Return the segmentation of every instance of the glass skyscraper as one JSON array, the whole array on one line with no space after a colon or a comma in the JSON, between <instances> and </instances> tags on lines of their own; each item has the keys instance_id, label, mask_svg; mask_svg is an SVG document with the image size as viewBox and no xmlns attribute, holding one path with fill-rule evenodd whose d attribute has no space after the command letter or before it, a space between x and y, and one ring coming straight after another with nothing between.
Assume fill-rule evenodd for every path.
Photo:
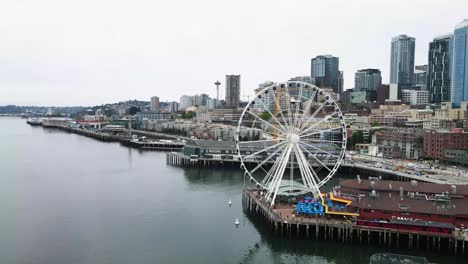
<instances>
[{"instance_id":1,"label":"glass skyscraper","mask_svg":"<svg viewBox=\"0 0 468 264\"><path fill-rule=\"evenodd\" d=\"M434 38L432 42L429 43L428 62L427 79L427 87L429 91L429 99L431 103L436 103L449 102L451 99L450 93L451 85L451 66L452 46L453 34L445 35Z\"/></svg>"},{"instance_id":2,"label":"glass skyscraper","mask_svg":"<svg viewBox=\"0 0 468 264\"><path fill-rule=\"evenodd\" d=\"M378 87L382 84L381 71L378 69L361 69L363 70L358 70L355 74L355 83L354 90L357 91L376 91Z\"/></svg>"},{"instance_id":3,"label":"glass skyscraper","mask_svg":"<svg viewBox=\"0 0 468 264\"><path fill-rule=\"evenodd\" d=\"M330 55L321 55L316 57L311 60L311 76L313 84L321 88L331 88L335 93L340 94L342 91L342 81L340 81L339 61L339 57L334 57Z\"/></svg>"},{"instance_id":4,"label":"glass skyscraper","mask_svg":"<svg viewBox=\"0 0 468 264\"><path fill-rule=\"evenodd\" d=\"M454 32L453 41L453 57L452 80L452 84L451 89L452 93L451 97L451 101L454 107L459 107L462 101L468 101L468 34L468 19L466 19L457 25Z\"/></svg>"},{"instance_id":5,"label":"glass skyscraper","mask_svg":"<svg viewBox=\"0 0 468 264\"><path fill-rule=\"evenodd\" d=\"M391 47L391 56L390 79L390 83L395 84L405 85L411 87L412 85L414 71L415 49L415 39L406 35L400 35L392 38Z\"/></svg>"}]
</instances>

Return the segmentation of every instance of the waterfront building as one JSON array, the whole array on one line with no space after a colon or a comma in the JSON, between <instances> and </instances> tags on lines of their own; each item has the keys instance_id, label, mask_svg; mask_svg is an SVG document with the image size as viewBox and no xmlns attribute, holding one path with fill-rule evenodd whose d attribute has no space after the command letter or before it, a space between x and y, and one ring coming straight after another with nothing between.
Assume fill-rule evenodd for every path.
<instances>
[{"instance_id":1,"label":"waterfront building","mask_svg":"<svg viewBox=\"0 0 468 264\"><path fill-rule=\"evenodd\" d=\"M463 109L459 108L452 109L452 108L447 109L441 108L443 109L436 109L435 112L435 118L438 119L458 120L463 120L467 111Z\"/></svg>"},{"instance_id":2,"label":"waterfront building","mask_svg":"<svg viewBox=\"0 0 468 264\"><path fill-rule=\"evenodd\" d=\"M394 222L397 221L401 224L417 225L418 221L428 226L433 226L432 231L440 230L440 228L453 229L454 226L461 227L468 225L468 188L464 185L440 184L428 183L413 181L390 181L380 180L376 181L363 179L355 180L348 179L339 181L339 186L336 190L337 193L345 193L360 197L359 201L355 204L360 210L359 219L371 221L375 223L375 219ZM421 230L420 227L415 230Z\"/></svg>"},{"instance_id":3,"label":"waterfront building","mask_svg":"<svg viewBox=\"0 0 468 264\"><path fill-rule=\"evenodd\" d=\"M354 88L356 92L367 91L376 91L380 85L381 85L382 81L381 73L379 69L361 69L363 70L358 70L355 74L355 84Z\"/></svg>"},{"instance_id":4,"label":"waterfront building","mask_svg":"<svg viewBox=\"0 0 468 264\"><path fill-rule=\"evenodd\" d=\"M434 38L432 42L429 43L428 62L427 87L430 93L430 102L439 104L443 102L448 102L451 98L450 94L451 92L451 68L452 48L453 34L449 34Z\"/></svg>"},{"instance_id":5,"label":"waterfront building","mask_svg":"<svg viewBox=\"0 0 468 264\"><path fill-rule=\"evenodd\" d=\"M311 75L312 83L317 86L321 88L331 88L337 94L341 94L342 90L342 80L340 83L339 58L331 55L319 55L311 60Z\"/></svg>"},{"instance_id":6,"label":"waterfront building","mask_svg":"<svg viewBox=\"0 0 468 264\"><path fill-rule=\"evenodd\" d=\"M229 108L238 108L240 104L240 75L226 75L226 94L225 99L226 107Z\"/></svg>"},{"instance_id":7,"label":"waterfront building","mask_svg":"<svg viewBox=\"0 0 468 264\"><path fill-rule=\"evenodd\" d=\"M455 121L448 119L442 119L433 118L429 119L423 120L423 128L426 130L433 130L448 129L452 129L456 127L456 125Z\"/></svg>"},{"instance_id":8,"label":"waterfront building","mask_svg":"<svg viewBox=\"0 0 468 264\"><path fill-rule=\"evenodd\" d=\"M398 84L411 87L412 86L414 70L415 50L415 39L406 35L400 35L392 38L391 47L391 55L390 78L390 84Z\"/></svg>"},{"instance_id":9,"label":"waterfront building","mask_svg":"<svg viewBox=\"0 0 468 264\"><path fill-rule=\"evenodd\" d=\"M145 119L152 120L168 120L172 119L172 115L171 113L163 112L149 111L145 111L147 112L139 112L135 115L136 119L136 120L141 121Z\"/></svg>"},{"instance_id":10,"label":"waterfront building","mask_svg":"<svg viewBox=\"0 0 468 264\"><path fill-rule=\"evenodd\" d=\"M180 109L186 109L188 107L193 106L193 97L191 96L186 95L182 95L180 98L180 103L179 105Z\"/></svg>"},{"instance_id":11,"label":"waterfront building","mask_svg":"<svg viewBox=\"0 0 468 264\"><path fill-rule=\"evenodd\" d=\"M439 160L452 161L452 157L449 153L455 150L461 150L465 151L468 150L468 133L464 133L461 129L453 129L450 131L429 131L425 132L424 137L424 152L426 157Z\"/></svg>"},{"instance_id":12,"label":"waterfront building","mask_svg":"<svg viewBox=\"0 0 468 264\"><path fill-rule=\"evenodd\" d=\"M222 108L213 109L211 113L211 120L213 121L226 122L236 122L239 120L242 113L242 110L241 110L229 108L222 109L224 108Z\"/></svg>"},{"instance_id":13,"label":"waterfront building","mask_svg":"<svg viewBox=\"0 0 468 264\"><path fill-rule=\"evenodd\" d=\"M423 151L422 141L423 133L421 129L387 127L383 129L375 132L372 137L372 145L385 146L392 147L392 158L401 158L412 159L416 160L422 157Z\"/></svg>"},{"instance_id":14,"label":"waterfront building","mask_svg":"<svg viewBox=\"0 0 468 264\"><path fill-rule=\"evenodd\" d=\"M451 92L452 90L451 98L451 102L455 107L459 107L463 101L468 101L468 20L467 18L455 27L453 38L453 62L452 75L451 82L452 80Z\"/></svg>"},{"instance_id":15,"label":"waterfront building","mask_svg":"<svg viewBox=\"0 0 468 264\"><path fill-rule=\"evenodd\" d=\"M152 97L151 98L151 105L150 107L151 111L158 112L160 111L159 97L155 96L154 96Z\"/></svg>"},{"instance_id":16,"label":"waterfront building","mask_svg":"<svg viewBox=\"0 0 468 264\"><path fill-rule=\"evenodd\" d=\"M405 89L401 91L401 101L404 102L410 103L410 105L425 105L429 103L429 91L423 90L411 90Z\"/></svg>"}]
</instances>

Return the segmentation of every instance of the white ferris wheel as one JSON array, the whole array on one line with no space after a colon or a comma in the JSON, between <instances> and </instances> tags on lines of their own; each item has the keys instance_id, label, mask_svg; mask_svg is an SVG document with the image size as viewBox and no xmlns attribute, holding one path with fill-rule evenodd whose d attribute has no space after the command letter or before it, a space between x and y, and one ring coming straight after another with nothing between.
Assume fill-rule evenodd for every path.
<instances>
[{"instance_id":1,"label":"white ferris wheel","mask_svg":"<svg viewBox=\"0 0 468 264\"><path fill-rule=\"evenodd\" d=\"M319 188L330 180L337 171L344 158L346 146L346 126L341 111L333 98L322 89L308 83L296 81L291 81L284 83L274 83L258 91L255 98L248 102L241 115L235 136L237 152L245 175L262 190L266 200L273 206L278 196L287 197L302 195L312 195L317 199L323 199ZM257 133L255 138L251 136L253 132Z\"/></svg>"}]
</instances>

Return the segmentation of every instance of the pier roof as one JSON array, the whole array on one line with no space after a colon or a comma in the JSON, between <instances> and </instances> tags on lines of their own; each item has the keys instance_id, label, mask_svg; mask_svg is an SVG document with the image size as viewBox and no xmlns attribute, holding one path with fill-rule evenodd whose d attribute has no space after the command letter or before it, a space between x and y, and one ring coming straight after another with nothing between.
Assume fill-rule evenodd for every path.
<instances>
[{"instance_id":1,"label":"pier roof","mask_svg":"<svg viewBox=\"0 0 468 264\"><path fill-rule=\"evenodd\" d=\"M446 203L432 201L423 199L402 198L398 195L381 195L378 197L362 197L358 200L354 201L351 206L359 207L361 209L386 211L391 212L400 212L415 213L433 215L440 215L455 216L457 213L457 208L462 205L457 206L450 202L444 202ZM464 200L461 200L463 204L468 205L468 201Z\"/></svg>"},{"instance_id":2,"label":"pier roof","mask_svg":"<svg viewBox=\"0 0 468 264\"><path fill-rule=\"evenodd\" d=\"M451 193L452 185L448 184L442 184L428 183L418 182L415 184L410 182L398 181L387 181L379 180L373 181L364 179L359 182L355 179L348 179L346 180L340 180L339 184L344 190L369 191L372 189L382 192L399 192L401 186L405 192L416 192L430 194L437 194L447 192L451 195L468 196L468 185L455 185L456 193ZM373 183L371 187L371 182Z\"/></svg>"}]
</instances>

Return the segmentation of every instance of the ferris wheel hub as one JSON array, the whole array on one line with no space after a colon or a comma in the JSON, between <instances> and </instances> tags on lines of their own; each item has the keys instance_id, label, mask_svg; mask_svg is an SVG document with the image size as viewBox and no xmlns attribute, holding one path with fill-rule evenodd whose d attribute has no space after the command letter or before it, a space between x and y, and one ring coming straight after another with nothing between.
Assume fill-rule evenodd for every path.
<instances>
[{"instance_id":1,"label":"ferris wheel hub","mask_svg":"<svg viewBox=\"0 0 468 264\"><path fill-rule=\"evenodd\" d=\"M298 134L293 133L289 135L289 142L293 144L298 144L300 142L300 138Z\"/></svg>"}]
</instances>

